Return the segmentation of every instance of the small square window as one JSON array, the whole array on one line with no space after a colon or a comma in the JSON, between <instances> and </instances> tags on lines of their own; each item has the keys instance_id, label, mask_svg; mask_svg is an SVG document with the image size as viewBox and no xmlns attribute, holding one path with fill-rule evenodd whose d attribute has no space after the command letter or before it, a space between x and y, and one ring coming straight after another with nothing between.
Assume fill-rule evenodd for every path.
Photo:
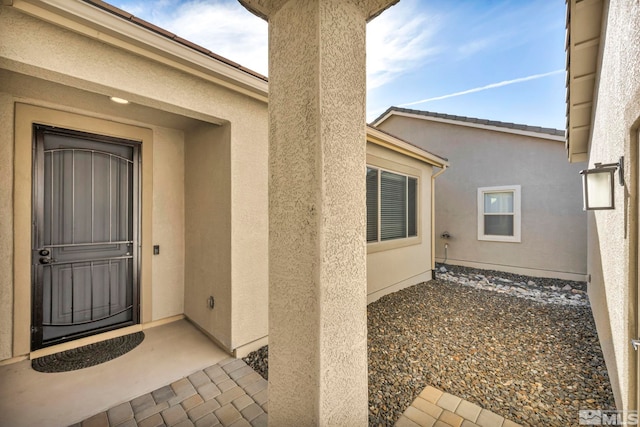
<instances>
[{"instance_id":1,"label":"small square window","mask_svg":"<svg viewBox=\"0 0 640 427\"><path fill-rule=\"evenodd\" d=\"M518 184L513 186L485 187L478 189L478 240L509 242L521 242L521 223L520 196L521 188Z\"/></svg>"}]
</instances>

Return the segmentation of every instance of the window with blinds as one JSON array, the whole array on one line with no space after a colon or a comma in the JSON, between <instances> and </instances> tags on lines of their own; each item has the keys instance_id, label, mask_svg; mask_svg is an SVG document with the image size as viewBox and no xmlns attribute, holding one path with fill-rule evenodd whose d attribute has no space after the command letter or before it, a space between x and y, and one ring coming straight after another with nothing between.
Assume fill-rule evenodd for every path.
<instances>
[{"instance_id":1,"label":"window with blinds","mask_svg":"<svg viewBox=\"0 0 640 427\"><path fill-rule=\"evenodd\" d=\"M367 167L366 183L367 201L367 242L376 242L417 236L417 179L377 168Z\"/></svg>"}]
</instances>

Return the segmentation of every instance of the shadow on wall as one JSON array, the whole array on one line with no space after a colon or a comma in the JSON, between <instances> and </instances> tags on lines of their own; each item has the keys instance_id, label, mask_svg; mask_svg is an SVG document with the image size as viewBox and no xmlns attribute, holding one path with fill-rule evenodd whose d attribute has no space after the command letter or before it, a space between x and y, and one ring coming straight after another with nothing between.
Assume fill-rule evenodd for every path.
<instances>
[{"instance_id":1,"label":"shadow on wall","mask_svg":"<svg viewBox=\"0 0 640 427\"><path fill-rule=\"evenodd\" d=\"M608 303L601 258L599 233L595 216L594 211L588 211L588 246L587 263L591 280L588 285L588 294L601 348L604 356L613 392L616 402L616 407L622 408L622 402L619 401L621 396L617 363L612 335ZM635 371L635 367L630 367L629 373Z\"/></svg>"}]
</instances>

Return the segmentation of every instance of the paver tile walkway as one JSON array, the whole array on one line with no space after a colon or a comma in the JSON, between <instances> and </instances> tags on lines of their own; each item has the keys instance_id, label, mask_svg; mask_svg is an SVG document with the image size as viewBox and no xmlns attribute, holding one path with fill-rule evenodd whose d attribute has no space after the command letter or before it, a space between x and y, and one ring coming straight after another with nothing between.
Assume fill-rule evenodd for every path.
<instances>
[{"instance_id":1,"label":"paver tile walkway","mask_svg":"<svg viewBox=\"0 0 640 427\"><path fill-rule=\"evenodd\" d=\"M257 374L240 359L228 358L216 364L151 392L97 414L70 427L212 427L217 426L226 427L231 426L235 427L248 426L256 427L267 426L268 401L267 396L267 381Z\"/></svg>"},{"instance_id":2,"label":"paver tile walkway","mask_svg":"<svg viewBox=\"0 0 640 427\"><path fill-rule=\"evenodd\" d=\"M395 427L518 427L521 426L503 417L460 398L444 392L428 385L405 411L396 423Z\"/></svg>"}]
</instances>

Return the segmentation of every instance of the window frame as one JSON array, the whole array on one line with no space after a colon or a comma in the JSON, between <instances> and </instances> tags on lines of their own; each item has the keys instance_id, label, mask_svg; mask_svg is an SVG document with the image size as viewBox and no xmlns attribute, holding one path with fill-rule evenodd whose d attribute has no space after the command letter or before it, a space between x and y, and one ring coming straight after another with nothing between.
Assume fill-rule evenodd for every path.
<instances>
[{"instance_id":1,"label":"window frame","mask_svg":"<svg viewBox=\"0 0 640 427\"><path fill-rule=\"evenodd\" d=\"M367 245L403 246L407 244L414 244L420 241L421 228L420 219L420 177L415 174L403 172L372 164L367 163L366 170L373 169L377 171L377 199L376 204L377 210L376 214L377 226L377 240L367 240ZM382 240L382 217L381 213L382 207L381 195L382 191L382 187L381 183L382 177L382 172L393 174L400 176L405 177L405 237L400 237ZM409 221L410 216L409 209L411 205L409 198L409 179L415 180L415 198L414 202L415 208L414 216L415 224L415 235L409 235L410 228Z\"/></svg>"},{"instance_id":2,"label":"window frame","mask_svg":"<svg viewBox=\"0 0 640 427\"><path fill-rule=\"evenodd\" d=\"M477 191L477 239L481 241L521 243L521 223L522 219L521 210L521 185L508 185L504 186L480 187ZM486 193L513 193L513 212L509 214L513 215L513 236L493 235L485 234L485 208L484 201ZM506 213L501 213L498 215L506 215Z\"/></svg>"}]
</instances>

